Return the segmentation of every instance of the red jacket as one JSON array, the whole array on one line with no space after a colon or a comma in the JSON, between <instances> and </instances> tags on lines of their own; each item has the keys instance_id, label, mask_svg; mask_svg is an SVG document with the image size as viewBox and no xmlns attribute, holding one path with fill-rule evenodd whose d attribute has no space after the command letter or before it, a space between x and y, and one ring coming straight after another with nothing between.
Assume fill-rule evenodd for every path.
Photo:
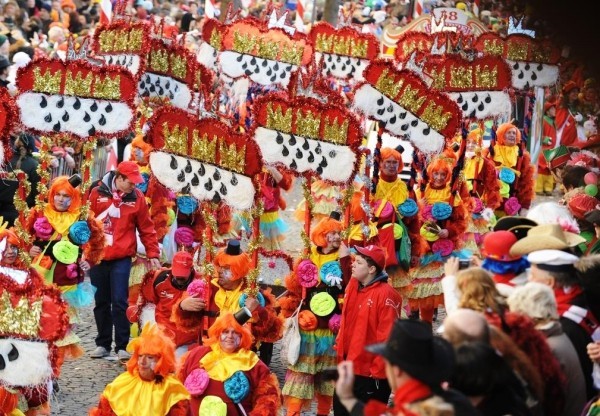
<instances>
[{"instance_id":1,"label":"red jacket","mask_svg":"<svg viewBox=\"0 0 600 416\"><path fill-rule=\"evenodd\" d=\"M336 341L336 348L339 361L350 360L354 361L354 372L358 375L382 379L386 378L384 361L382 357L368 352L364 349L367 345L386 341L393 325L394 321L400 317L402 302L402 298L394 288L387 283L387 275L383 272L373 281L363 288L356 279L351 279L346 289L345 294L341 325Z\"/></svg>"},{"instance_id":2,"label":"red jacket","mask_svg":"<svg viewBox=\"0 0 600 416\"><path fill-rule=\"evenodd\" d=\"M136 230L138 231L148 258L159 258L160 252L154 227L144 195L140 190L136 189L132 192L123 196L120 206L120 217L116 218L105 214L106 210L113 204L112 186L116 172L110 171L102 178L90 192L89 199L91 204L90 208L104 225L105 235L112 236L112 245L109 245L108 239L105 248L104 260L112 260L136 256L137 247Z\"/></svg>"}]
</instances>

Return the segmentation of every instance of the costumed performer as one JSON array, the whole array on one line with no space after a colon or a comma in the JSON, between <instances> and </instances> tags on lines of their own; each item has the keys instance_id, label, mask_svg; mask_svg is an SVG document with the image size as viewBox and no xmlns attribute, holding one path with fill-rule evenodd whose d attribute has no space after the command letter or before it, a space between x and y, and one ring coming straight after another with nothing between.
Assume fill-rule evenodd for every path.
<instances>
[{"instance_id":1,"label":"costumed performer","mask_svg":"<svg viewBox=\"0 0 600 416\"><path fill-rule=\"evenodd\" d=\"M534 194L534 180L533 175L534 171L529 153L525 148L525 144L521 139L521 133L517 127L510 123L503 123L496 130L496 142L487 149L485 156L494 162L496 167L502 200L502 204L496 211L496 216L499 218L505 215L525 215L531 204Z\"/></svg>"},{"instance_id":2,"label":"costumed performer","mask_svg":"<svg viewBox=\"0 0 600 416\"><path fill-rule=\"evenodd\" d=\"M173 342L154 324L149 323L144 326L140 336L134 339L129 343L128 348L132 352L132 356L127 363L127 370L106 386L100 398L98 406L90 410L90 416L142 415L165 416L186 416L190 410L190 395L184 386L174 374L176 369L175 350Z\"/></svg>"},{"instance_id":3,"label":"costumed performer","mask_svg":"<svg viewBox=\"0 0 600 416\"><path fill-rule=\"evenodd\" d=\"M262 245L262 247L269 251L282 250L281 244L285 237L285 233L289 230L289 226L285 222L280 216L280 210L284 211L286 208L286 202L280 191L288 191L292 188L293 176L288 173L271 166L266 167L267 172L263 173L263 179L261 183L261 196L264 206L264 211L260 218L260 231L264 239Z\"/></svg>"},{"instance_id":4,"label":"costumed performer","mask_svg":"<svg viewBox=\"0 0 600 416\"><path fill-rule=\"evenodd\" d=\"M371 219L372 209L366 206L364 187L363 190L355 190L350 203L350 215L352 223L349 230L347 238L347 243L348 247L374 245L379 245L378 231L376 223ZM367 209L368 213L364 210Z\"/></svg>"},{"instance_id":5,"label":"costumed performer","mask_svg":"<svg viewBox=\"0 0 600 416\"><path fill-rule=\"evenodd\" d=\"M308 408L313 400L317 398L317 415L328 415L331 410L334 390L334 383L324 377L322 371L336 365L336 354L333 347L341 319L341 311L340 304L347 284L351 275L351 262L349 249L341 240L342 225L339 213L334 211L314 227L311 234L312 245L309 257L297 263L292 274L286 278L287 295L279 300L283 315L287 317L293 314L296 309L301 308L298 317L301 341L298 361L293 365L289 364L282 392L288 415L299 416L303 408Z\"/></svg>"},{"instance_id":6,"label":"costumed performer","mask_svg":"<svg viewBox=\"0 0 600 416\"><path fill-rule=\"evenodd\" d=\"M554 101L549 101L544 104L544 112L542 129L541 150L540 154L538 158L537 169L536 186L535 190L537 195L544 195L551 196L554 190L555 184L548 162L545 157L546 151L554 149L557 144L557 135L555 122L556 110L556 105Z\"/></svg>"},{"instance_id":7,"label":"costumed performer","mask_svg":"<svg viewBox=\"0 0 600 416\"><path fill-rule=\"evenodd\" d=\"M70 328L65 338L57 342L59 349L59 370L65 358L77 358L84 354L80 344L80 338L74 333L74 326L80 322L79 310L92 304L94 291L89 282L84 282L84 274L102 259L105 242L102 224L96 220L92 211L88 211L87 217L82 219L82 196L78 188L81 183L81 177L76 173L70 177L60 176L53 180L48 193L48 202L41 206L37 206L31 211L27 221L26 229L34 239L28 253L33 259L33 266L48 282L58 286L69 305Z\"/></svg>"},{"instance_id":8,"label":"costumed performer","mask_svg":"<svg viewBox=\"0 0 600 416\"><path fill-rule=\"evenodd\" d=\"M567 146L580 147L586 140L583 134L579 133L577 129L582 130L583 124L583 117L581 113L581 104L579 100L579 95L580 89L574 81L568 81L562 88L558 105L556 109L555 121L557 140L557 144Z\"/></svg>"},{"instance_id":9,"label":"costumed performer","mask_svg":"<svg viewBox=\"0 0 600 416\"><path fill-rule=\"evenodd\" d=\"M314 203L313 209L311 211L312 221L317 222L324 218L328 217L330 213L339 207L342 196L342 189L337 185L333 185L322 179L316 179L311 182L310 190ZM307 202L305 196L298 204L294 213L294 218L301 223L305 223L305 214Z\"/></svg>"},{"instance_id":10,"label":"costumed performer","mask_svg":"<svg viewBox=\"0 0 600 416\"><path fill-rule=\"evenodd\" d=\"M183 363L178 373L179 378L191 394L190 414L196 416L220 416L241 414L251 416L276 416L281 406L279 383L276 377L251 349L253 343L251 331L245 326L240 325L231 313L223 313L214 323L209 330L203 346L196 347L183 357Z\"/></svg>"}]
</instances>

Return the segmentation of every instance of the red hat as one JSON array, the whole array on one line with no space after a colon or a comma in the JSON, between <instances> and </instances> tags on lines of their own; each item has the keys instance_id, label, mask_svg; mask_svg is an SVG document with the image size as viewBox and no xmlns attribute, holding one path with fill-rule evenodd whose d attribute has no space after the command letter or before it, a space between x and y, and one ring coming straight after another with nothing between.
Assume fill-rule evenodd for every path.
<instances>
[{"instance_id":1,"label":"red hat","mask_svg":"<svg viewBox=\"0 0 600 416\"><path fill-rule=\"evenodd\" d=\"M127 177L128 180L135 184L143 183L145 179L141 176L138 165L134 162L130 161L122 161L117 167L117 172Z\"/></svg>"},{"instance_id":2,"label":"red hat","mask_svg":"<svg viewBox=\"0 0 600 416\"><path fill-rule=\"evenodd\" d=\"M515 234L509 231L504 230L488 232L483 239L482 253L485 257L493 260L506 262L516 260L520 257L518 256L514 257L509 254L510 249L518 240Z\"/></svg>"},{"instance_id":3,"label":"red hat","mask_svg":"<svg viewBox=\"0 0 600 416\"><path fill-rule=\"evenodd\" d=\"M193 258L191 254L187 252L183 251L179 251L174 255L171 268L173 276L180 277L189 276L193 268Z\"/></svg>"},{"instance_id":4,"label":"red hat","mask_svg":"<svg viewBox=\"0 0 600 416\"><path fill-rule=\"evenodd\" d=\"M354 246L355 250L362 255L368 257L372 260L383 270L386 265L386 253L381 247L373 245L369 245L365 247Z\"/></svg>"},{"instance_id":5,"label":"red hat","mask_svg":"<svg viewBox=\"0 0 600 416\"><path fill-rule=\"evenodd\" d=\"M579 87L574 81L570 80L563 86L562 90L563 94L567 94L573 90L574 89L579 89Z\"/></svg>"},{"instance_id":6,"label":"red hat","mask_svg":"<svg viewBox=\"0 0 600 416\"><path fill-rule=\"evenodd\" d=\"M556 103L553 101L546 101L548 102L544 103L544 113L548 111L550 108L555 107L556 107Z\"/></svg>"}]
</instances>

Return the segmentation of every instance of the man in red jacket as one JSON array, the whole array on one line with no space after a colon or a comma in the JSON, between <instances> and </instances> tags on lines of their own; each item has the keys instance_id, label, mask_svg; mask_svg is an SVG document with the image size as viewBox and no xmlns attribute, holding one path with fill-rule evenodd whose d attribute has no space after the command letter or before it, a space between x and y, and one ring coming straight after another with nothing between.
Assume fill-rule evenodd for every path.
<instances>
[{"instance_id":1,"label":"man in red jacket","mask_svg":"<svg viewBox=\"0 0 600 416\"><path fill-rule=\"evenodd\" d=\"M136 255L137 243L136 233L138 233L150 260L152 269L160 268L159 256L160 252L153 223L143 194L135 185L144 181L135 162L125 161L119 164L116 171L109 172L91 189L89 197L90 207L97 219L103 222L106 241L104 259L90 270L91 283L96 287L94 314L98 332L96 339L97 348L91 353L91 358L102 358L108 356L111 350L113 325L115 329L115 351L120 360L125 361L131 357L125 349L129 341L130 325L126 315L128 304L128 286L132 257Z\"/></svg>"},{"instance_id":2,"label":"man in red jacket","mask_svg":"<svg viewBox=\"0 0 600 416\"><path fill-rule=\"evenodd\" d=\"M390 386L386 377L384 358L364 349L368 344L386 342L395 320L400 318L402 299L396 290L387 282L388 276L385 271L386 259L386 252L379 246L370 245L365 247L354 247L357 253L352 264L352 277L346 289L340 330L336 340L336 348L339 362L348 360L353 362L355 371L354 396L363 401L373 399L387 404L391 391ZM350 414L334 394L334 412L336 416Z\"/></svg>"}]
</instances>

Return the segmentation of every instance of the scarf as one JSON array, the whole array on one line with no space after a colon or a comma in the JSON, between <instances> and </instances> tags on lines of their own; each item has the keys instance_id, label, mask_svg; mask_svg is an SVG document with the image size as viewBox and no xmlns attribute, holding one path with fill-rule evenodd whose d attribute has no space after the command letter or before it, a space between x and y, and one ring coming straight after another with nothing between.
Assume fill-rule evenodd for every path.
<instances>
[{"instance_id":1,"label":"scarf","mask_svg":"<svg viewBox=\"0 0 600 416\"><path fill-rule=\"evenodd\" d=\"M57 211L52 208L50 204L47 204L44 210L43 214L54 229L57 232L63 236L66 236L72 224L78 220L80 214L79 210L72 213L67 211L61 212Z\"/></svg>"},{"instance_id":2,"label":"scarf","mask_svg":"<svg viewBox=\"0 0 600 416\"><path fill-rule=\"evenodd\" d=\"M211 346L212 350L199 360L200 367L206 369L210 379L222 382L230 378L235 372L240 371L246 372L250 370L256 365L259 360L257 354L249 350L241 349L233 353L227 353L221 350L219 344Z\"/></svg>"},{"instance_id":3,"label":"scarf","mask_svg":"<svg viewBox=\"0 0 600 416\"><path fill-rule=\"evenodd\" d=\"M364 408L364 416L394 415L411 416L418 416L418 414L410 410L408 406L412 403L420 401L432 396L432 391L427 385L415 379L411 379L395 391L394 396L394 406L391 410L384 404L375 400L370 400Z\"/></svg>"},{"instance_id":4,"label":"scarf","mask_svg":"<svg viewBox=\"0 0 600 416\"><path fill-rule=\"evenodd\" d=\"M559 315L576 323L585 330L588 335L595 341L600 341L600 326L597 320L589 310L573 303L577 297L583 294L583 289L578 285L575 286L556 288L554 290Z\"/></svg>"},{"instance_id":5,"label":"scarf","mask_svg":"<svg viewBox=\"0 0 600 416\"><path fill-rule=\"evenodd\" d=\"M464 176L467 181L472 181L476 179L481 171L483 164L483 158L479 156L475 156L465 160L464 165Z\"/></svg>"},{"instance_id":6,"label":"scarf","mask_svg":"<svg viewBox=\"0 0 600 416\"><path fill-rule=\"evenodd\" d=\"M500 145L498 144L494 146L494 162L499 162L502 166L512 168L517 165L519 149L519 145L510 146Z\"/></svg>"},{"instance_id":7,"label":"scarf","mask_svg":"<svg viewBox=\"0 0 600 416\"><path fill-rule=\"evenodd\" d=\"M243 284L239 285L236 289L230 290L226 290L218 285L218 279L215 278L210 282L214 285L219 288L215 294L214 300L217 307L218 307L221 314L224 314L229 312L234 313L238 311L240 307L239 304L239 300L242 295L243 289L242 290Z\"/></svg>"}]
</instances>

